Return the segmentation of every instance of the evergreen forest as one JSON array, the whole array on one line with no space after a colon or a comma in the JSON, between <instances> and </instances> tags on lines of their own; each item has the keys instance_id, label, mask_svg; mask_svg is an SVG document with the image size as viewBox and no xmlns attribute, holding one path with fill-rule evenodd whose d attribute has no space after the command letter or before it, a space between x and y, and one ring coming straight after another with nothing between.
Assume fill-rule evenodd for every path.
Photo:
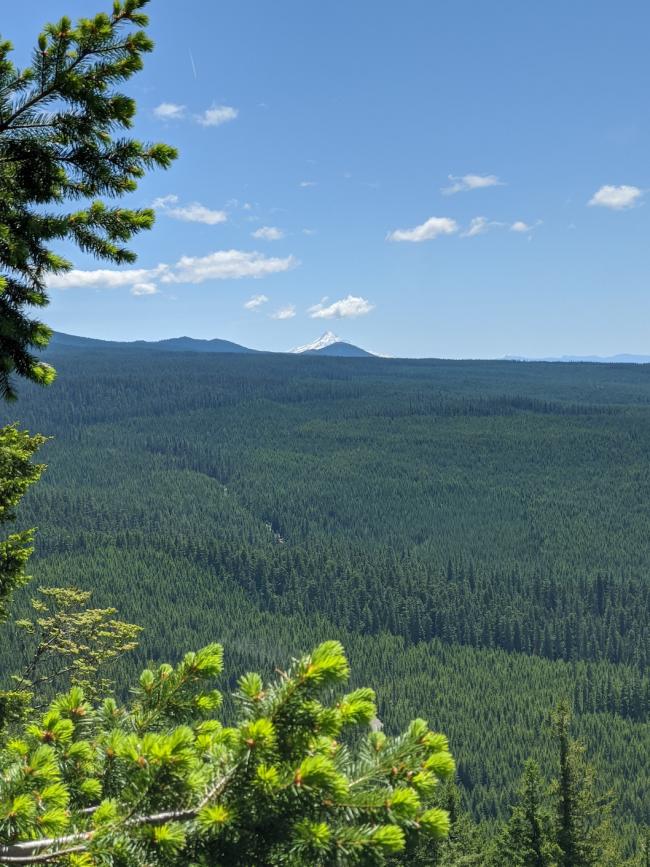
<instances>
[{"instance_id":1,"label":"evergreen forest","mask_svg":"<svg viewBox=\"0 0 650 867\"><path fill-rule=\"evenodd\" d=\"M573 708L572 728L594 769L599 797L612 799L612 818L625 858L642 849L643 827L649 822L650 688L650 557L648 507L650 491L650 366L629 365L327 358L291 356L172 353L143 349L54 346L45 356L59 372L52 389L23 385L20 406L3 405L3 420L52 437L39 452L48 469L20 506L19 525L38 527L31 585L15 597L15 617L25 616L36 587L72 585L92 592L93 604L117 607L120 617L143 627L138 647L113 662L110 672L122 697L147 663L180 662L186 649L222 643L228 672L259 671L270 677L287 659L326 639L340 639L350 659L354 686L373 684L385 733L396 733L419 715L447 736L456 762L460 804L469 828L483 839L501 836L530 757L540 767L543 786L556 774L552 710L564 701ZM5 675L20 669L28 650L21 630L10 626L1 632ZM234 676L221 682L226 714L233 713Z\"/></svg>"}]
</instances>

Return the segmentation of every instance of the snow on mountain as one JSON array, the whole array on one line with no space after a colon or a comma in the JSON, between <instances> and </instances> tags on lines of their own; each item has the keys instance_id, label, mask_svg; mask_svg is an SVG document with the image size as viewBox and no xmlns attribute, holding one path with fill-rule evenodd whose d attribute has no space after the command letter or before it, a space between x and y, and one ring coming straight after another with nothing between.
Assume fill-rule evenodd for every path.
<instances>
[{"instance_id":1,"label":"snow on mountain","mask_svg":"<svg viewBox=\"0 0 650 867\"><path fill-rule=\"evenodd\" d=\"M319 338L312 342L295 348L289 351L290 353L297 354L308 352L318 351L327 347L335 343L345 342L331 331L327 331Z\"/></svg>"}]
</instances>

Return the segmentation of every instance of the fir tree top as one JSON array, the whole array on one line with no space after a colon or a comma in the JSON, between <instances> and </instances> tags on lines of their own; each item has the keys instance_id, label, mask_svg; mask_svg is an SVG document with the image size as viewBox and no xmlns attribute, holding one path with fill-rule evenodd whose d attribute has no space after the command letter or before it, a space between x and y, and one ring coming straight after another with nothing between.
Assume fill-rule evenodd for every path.
<instances>
[{"instance_id":1,"label":"fir tree top","mask_svg":"<svg viewBox=\"0 0 650 867\"><path fill-rule=\"evenodd\" d=\"M167 168L177 154L169 145L144 143L122 134L132 126L136 108L135 101L118 88L143 67L143 57L154 45L144 30L148 22L142 10L149 0L114 0L112 12L80 19L75 25L66 17L43 28L29 68L18 70L10 59L11 43L0 40L0 394L8 399L16 396L13 373L44 385L54 379L54 370L35 356L34 351L46 346L52 331L29 314L29 308L45 306L48 302L46 287L47 274L67 271L72 265L53 251L52 244L66 240L101 259L118 264L132 262L136 257L127 245L133 235L152 226L155 216L151 209L132 209L110 206L100 199L118 198L133 191L146 170L155 167ZM78 211L66 211L65 204L76 199L82 204Z\"/></svg>"}]
</instances>

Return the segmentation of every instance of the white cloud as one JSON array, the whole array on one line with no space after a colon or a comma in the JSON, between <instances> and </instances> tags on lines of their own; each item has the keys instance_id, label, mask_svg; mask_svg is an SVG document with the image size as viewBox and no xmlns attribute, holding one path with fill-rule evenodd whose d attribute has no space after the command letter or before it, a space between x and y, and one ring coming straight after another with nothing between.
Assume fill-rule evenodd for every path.
<instances>
[{"instance_id":1,"label":"white cloud","mask_svg":"<svg viewBox=\"0 0 650 867\"><path fill-rule=\"evenodd\" d=\"M317 181L304 180L300 182L300 187L305 188L313 187L317 185Z\"/></svg>"},{"instance_id":2,"label":"white cloud","mask_svg":"<svg viewBox=\"0 0 650 867\"><path fill-rule=\"evenodd\" d=\"M513 223L510 227L511 231L522 233L532 231L535 227L535 225L528 224L524 221L518 220Z\"/></svg>"},{"instance_id":3,"label":"white cloud","mask_svg":"<svg viewBox=\"0 0 650 867\"><path fill-rule=\"evenodd\" d=\"M286 320L295 317L296 313L295 305L289 304L284 307L279 309L270 315L270 318L277 320Z\"/></svg>"},{"instance_id":4,"label":"white cloud","mask_svg":"<svg viewBox=\"0 0 650 867\"><path fill-rule=\"evenodd\" d=\"M131 294L138 296L145 296L157 294L159 290L155 283L149 282L137 282L131 288Z\"/></svg>"},{"instance_id":5,"label":"white cloud","mask_svg":"<svg viewBox=\"0 0 650 867\"><path fill-rule=\"evenodd\" d=\"M449 235L458 231L458 225L455 220L445 217L431 217L422 224L410 229L397 229L387 235L387 240L394 241L399 241L420 242L433 239L441 235Z\"/></svg>"},{"instance_id":6,"label":"white cloud","mask_svg":"<svg viewBox=\"0 0 650 867\"><path fill-rule=\"evenodd\" d=\"M175 208L170 208L167 212L171 217L188 222L196 222L211 225L222 223L227 221L227 215L225 211L221 210L212 210L197 202L193 202L186 206Z\"/></svg>"},{"instance_id":7,"label":"white cloud","mask_svg":"<svg viewBox=\"0 0 650 867\"><path fill-rule=\"evenodd\" d=\"M179 199L177 195L172 194L168 194L168 195L156 198L152 203L152 207L155 209L164 209L168 207L177 203Z\"/></svg>"},{"instance_id":8,"label":"white cloud","mask_svg":"<svg viewBox=\"0 0 650 867\"><path fill-rule=\"evenodd\" d=\"M604 185L595 193L589 201L587 205L594 206L601 206L616 210L626 209L634 206L644 194L642 190L636 186L626 185L615 186L613 185Z\"/></svg>"},{"instance_id":9,"label":"white cloud","mask_svg":"<svg viewBox=\"0 0 650 867\"><path fill-rule=\"evenodd\" d=\"M302 233L307 236L312 236L316 234L316 230L311 228L302 228Z\"/></svg>"},{"instance_id":10,"label":"white cloud","mask_svg":"<svg viewBox=\"0 0 650 867\"><path fill-rule=\"evenodd\" d=\"M277 227L263 226L253 232L252 237L269 241L279 240L284 237L284 231Z\"/></svg>"},{"instance_id":11,"label":"white cloud","mask_svg":"<svg viewBox=\"0 0 650 867\"><path fill-rule=\"evenodd\" d=\"M52 289L85 288L111 289L145 284L160 274L162 269L168 267L161 265L154 269L125 269L121 270L99 269L86 271L74 269L64 273L50 275L48 279L48 287Z\"/></svg>"},{"instance_id":12,"label":"white cloud","mask_svg":"<svg viewBox=\"0 0 650 867\"><path fill-rule=\"evenodd\" d=\"M222 223L227 221L228 217L226 211L210 209L198 202L194 202L187 205L175 207L179 201L178 196L172 194L165 196L154 199L153 208L164 211L169 216L176 219L188 222L196 222L211 225Z\"/></svg>"},{"instance_id":13,"label":"white cloud","mask_svg":"<svg viewBox=\"0 0 650 867\"><path fill-rule=\"evenodd\" d=\"M238 115L238 109L230 106L220 105L214 105L196 117L198 123L204 126L218 126L222 124L236 119Z\"/></svg>"},{"instance_id":14,"label":"white cloud","mask_svg":"<svg viewBox=\"0 0 650 867\"><path fill-rule=\"evenodd\" d=\"M265 295L259 294L253 296L247 301L243 305L245 309L256 312L258 312L261 306L269 301L269 298Z\"/></svg>"},{"instance_id":15,"label":"white cloud","mask_svg":"<svg viewBox=\"0 0 650 867\"><path fill-rule=\"evenodd\" d=\"M367 314L374 309L374 305L367 300L358 296L348 295L348 296L327 306L324 305L323 301L309 308L308 312L311 318L331 319L352 318Z\"/></svg>"},{"instance_id":16,"label":"white cloud","mask_svg":"<svg viewBox=\"0 0 650 867\"><path fill-rule=\"evenodd\" d=\"M472 219L469 228L463 233L463 237L474 237L478 235L484 234L493 228L498 228L502 226L502 223L495 221L489 221L486 217L480 216Z\"/></svg>"},{"instance_id":17,"label":"white cloud","mask_svg":"<svg viewBox=\"0 0 650 867\"><path fill-rule=\"evenodd\" d=\"M185 106L169 102L164 102L153 109L154 116L162 120L177 120L182 119L185 115Z\"/></svg>"},{"instance_id":18,"label":"white cloud","mask_svg":"<svg viewBox=\"0 0 650 867\"><path fill-rule=\"evenodd\" d=\"M226 250L214 252L203 257L182 257L173 265L162 263L153 268L111 270L107 269L85 270L76 269L65 273L49 275L48 284L49 289L84 288L107 289L130 287L134 294L152 294L157 281L167 284L189 283L199 284L209 280L241 279L245 277L260 278L292 269L300 263L291 255L284 258L272 258L255 251Z\"/></svg>"},{"instance_id":19,"label":"white cloud","mask_svg":"<svg viewBox=\"0 0 650 867\"><path fill-rule=\"evenodd\" d=\"M452 182L450 186L441 188L441 192L446 195L451 195L456 193L496 186L504 184L496 175L487 175L467 174L467 175L458 177L458 176L449 175L449 180Z\"/></svg>"},{"instance_id":20,"label":"white cloud","mask_svg":"<svg viewBox=\"0 0 650 867\"><path fill-rule=\"evenodd\" d=\"M224 251L217 251L202 257L183 256L171 269L161 277L163 283L201 283L207 280L222 279L239 279L245 277L261 278L270 274L287 271L297 266L298 262L292 255L282 258L267 257L259 252L249 252L232 249Z\"/></svg>"}]
</instances>

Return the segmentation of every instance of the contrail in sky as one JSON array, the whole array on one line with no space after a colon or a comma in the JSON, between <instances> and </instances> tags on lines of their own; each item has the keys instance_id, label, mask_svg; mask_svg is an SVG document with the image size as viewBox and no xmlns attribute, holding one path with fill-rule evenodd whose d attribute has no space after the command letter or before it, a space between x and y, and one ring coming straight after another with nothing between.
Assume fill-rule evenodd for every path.
<instances>
[{"instance_id":1,"label":"contrail in sky","mask_svg":"<svg viewBox=\"0 0 650 867\"><path fill-rule=\"evenodd\" d=\"M189 50L189 55L195 81L197 78L197 72L196 67L193 56L191 50Z\"/></svg>"}]
</instances>

